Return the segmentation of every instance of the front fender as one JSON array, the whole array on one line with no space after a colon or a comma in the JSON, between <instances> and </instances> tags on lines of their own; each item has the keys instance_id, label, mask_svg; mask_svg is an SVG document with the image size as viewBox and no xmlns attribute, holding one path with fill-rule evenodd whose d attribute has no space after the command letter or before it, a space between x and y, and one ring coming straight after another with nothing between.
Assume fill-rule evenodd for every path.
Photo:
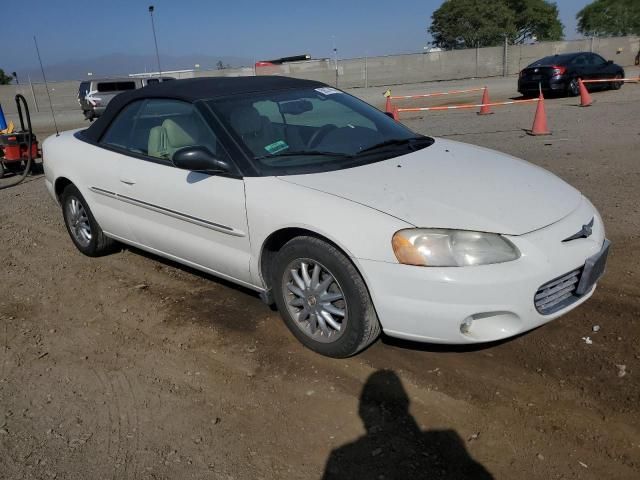
<instances>
[{"instance_id":1,"label":"front fender","mask_svg":"<svg viewBox=\"0 0 640 480\"><path fill-rule=\"evenodd\" d=\"M280 180L275 177L245 177L247 214L250 233L252 254L251 266L252 278L259 286L264 284L260 274L260 259L265 241L276 231L288 228L298 228L310 231L331 241L346 253L358 267L362 259L385 262L397 263L391 244L393 234L399 230L412 226L396 218L352 201L305 187Z\"/></svg>"}]
</instances>

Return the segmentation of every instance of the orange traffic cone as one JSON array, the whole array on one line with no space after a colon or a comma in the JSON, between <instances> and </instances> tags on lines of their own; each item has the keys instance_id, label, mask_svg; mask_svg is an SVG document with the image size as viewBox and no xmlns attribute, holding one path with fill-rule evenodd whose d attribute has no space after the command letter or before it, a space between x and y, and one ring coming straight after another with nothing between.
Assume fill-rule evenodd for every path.
<instances>
[{"instance_id":1,"label":"orange traffic cone","mask_svg":"<svg viewBox=\"0 0 640 480\"><path fill-rule=\"evenodd\" d=\"M386 98L385 112L393 112L392 106L391 99L388 95Z\"/></svg>"},{"instance_id":2,"label":"orange traffic cone","mask_svg":"<svg viewBox=\"0 0 640 480\"><path fill-rule=\"evenodd\" d=\"M591 106L593 102L589 93L582 80L578 78L580 97L581 102L579 106L584 107Z\"/></svg>"},{"instance_id":3,"label":"orange traffic cone","mask_svg":"<svg viewBox=\"0 0 640 480\"><path fill-rule=\"evenodd\" d=\"M397 107L394 107L392 110L393 118L394 120L399 121L399 112Z\"/></svg>"},{"instance_id":4,"label":"orange traffic cone","mask_svg":"<svg viewBox=\"0 0 640 480\"><path fill-rule=\"evenodd\" d=\"M544 98L542 92L540 92L539 98L535 114L533 125L531 131L527 133L534 136L543 135L550 135L551 133L548 129L545 109L544 104Z\"/></svg>"},{"instance_id":5,"label":"orange traffic cone","mask_svg":"<svg viewBox=\"0 0 640 480\"><path fill-rule=\"evenodd\" d=\"M479 112L477 112L479 116L480 115L485 115L492 114L495 112L491 112L488 104L490 103L489 95L488 91L488 87L485 86L482 98L482 102L481 100L482 105Z\"/></svg>"}]
</instances>

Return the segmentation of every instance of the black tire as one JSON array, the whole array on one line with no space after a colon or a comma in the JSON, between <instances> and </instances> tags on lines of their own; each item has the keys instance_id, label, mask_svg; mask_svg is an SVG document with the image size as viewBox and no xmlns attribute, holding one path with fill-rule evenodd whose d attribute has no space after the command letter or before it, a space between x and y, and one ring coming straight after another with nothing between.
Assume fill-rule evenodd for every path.
<instances>
[{"instance_id":1,"label":"black tire","mask_svg":"<svg viewBox=\"0 0 640 480\"><path fill-rule=\"evenodd\" d=\"M279 311L287 326L296 338L309 349L326 356L336 358L344 358L354 355L374 342L380 334L381 328L366 286L361 276L349 259L340 251L332 245L318 238L305 236L293 239L283 246L274 259L272 285L275 301ZM339 285L344 295L345 307L347 314L344 330L335 341L327 342L317 341L305 332L289 310L284 285L288 267L291 263L303 259L307 259L320 264L327 269Z\"/></svg>"},{"instance_id":2,"label":"black tire","mask_svg":"<svg viewBox=\"0 0 640 480\"><path fill-rule=\"evenodd\" d=\"M86 201L79 191L74 185L70 184L64 190L61 196L61 202L63 213L64 222L71 239L80 252L91 257L96 257L105 255L112 252L116 246L116 242L112 239L106 236L95 219ZM74 228L71 223L69 207L74 200L80 203L85 212L90 228L90 239L85 245L80 241L72 231Z\"/></svg>"},{"instance_id":3,"label":"black tire","mask_svg":"<svg viewBox=\"0 0 640 480\"><path fill-rule=\"evenodd\" d=\"M610 88L613 90L620 90L622 87L624 82L613 82L610 84ZM614 78L619 79L619 78L623 78L622 74L618 73Z\"/></svg>"},{"instance_id":4,"label":"black tire","mask_svg":"<svg viewBox=\"0 0 640 480\"><path fill-rule=\"evenodd\" d=\"M24 169L21 161L10 161L12 162L7 162L5 166L5 171L10 172L15 175L24 173Z\"/></svg>"},{"instance_id":5,"label":"black tire","mask_svg":"<svg viewBox=\"0 0 640 480\"><path fill-rule=\"evenodd\" d=\"M578 79L577 78L573 78L568 83L566 88L567 96L574 97L578 96L580 92L579 87Z\"/></svg>"},{"instance_id":6,"label":"black tire","mask_svg":"<svg viewBox=\"0 0 640 480\"><path fill-rule=\"evenodd\" d=\"M5 172L5 168L3 163L4 162L0 161L0 179L4 177Z\"/></svg>"},{"instance_id":7,"label":"black tire","mask_svg":"<svg viewBox=\"0 0 640 480\"><path fill-rule=\"evenodd\" d=\"M43 174L43 164L40 162L36 162L35 158L34 160L33 158L31 168L31 173L32 175L36 175Z\"/></svg>"}]
</instances>

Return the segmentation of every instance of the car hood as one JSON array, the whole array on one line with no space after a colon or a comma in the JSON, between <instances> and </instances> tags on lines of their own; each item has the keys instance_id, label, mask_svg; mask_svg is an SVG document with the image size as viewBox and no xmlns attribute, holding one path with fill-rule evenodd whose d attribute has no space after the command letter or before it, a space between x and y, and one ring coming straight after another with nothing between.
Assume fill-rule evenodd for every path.
<instances>
[{"instance_id":1,"label":"car hood","mask_svg":"<svg viewBox=\"0 0 640 480\"><path fill-rule=\"evenodd\" d=\"M581 193L546 170L514 157L484 148L438 138L430 147L395 158L359 167L315 174L278 177L285 181L344 198L386 213L418 227L459 229L499 233L509 235L520 235L542 228L559 220L577 208L581 200Z\"/></svg>"}]
</instances>

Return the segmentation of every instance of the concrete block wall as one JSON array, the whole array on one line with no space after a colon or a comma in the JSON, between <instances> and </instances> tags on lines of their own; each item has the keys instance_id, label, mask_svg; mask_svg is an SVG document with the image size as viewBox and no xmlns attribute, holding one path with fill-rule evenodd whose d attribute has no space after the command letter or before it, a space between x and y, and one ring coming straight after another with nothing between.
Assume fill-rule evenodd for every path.
<instances>
[{"instance_id":1,"label":"concrete block wall","mask_svg":"<svg viewBox=\"0 0 640 480\"><path fill-rule=\"evenodd\" d=\"M469 78L482 78L505 75L516 75L520 70L541 57L557 54L578 51L593 51L624 66L633 65L635 56L640 48L640 37L614 37L555 42L545 42L533 45L522 45L508 46L506 60L504 47L495 47L415 54L397 55L339 60L338 65L338 87L351 88L389 85ZM278 66L258 68L257 75L281 75L318 80L330 84L335 84L335 63L330 60L319 60Z\"/></svg>"},{"instance_id":2,"label":"concrete block wall","mask_svg":"<svg viewBox=\"0 0 640 480\"><path fill-rule=\"evenodd\" d=\"M34 112L41 111L49 111L50 109L47 93L44 84L32 84L33 91L29 84L22 84L18 85L7 85L0 86L0 103L4 111L9 114L17 112L14 98L17 93L21 94L26 98L30 111ZM79 107L77 100L78 89L80 81L66 81L64 82L54 82L49 84L49 88L54 111L62 111L74 109Z\"/></svg>"},{"instance_id":3,"label":"concrete block wall","mask_svg":"<svg viewBox=\"0 0 640 480\"><path fill-rule=\"evenodd\" d=\"M599 38L555 42L545 42L533 45L508 46L505 71L504 47L496 47L413 54L396 55L338 60L338 87L343 88L355 88L369 86L381 86L444 80L487 77L517 74L520 70L538 58L559 53L578 51L593 51L624 66L632 65L640 47L640 36ZM256 70L252 67L179 73L178 78L203 77L269 75L283 75L297 78L317 80L332 85L336 83L335 64L331 59L297 62L279 66L260 67ZM32 111L47 111L49 106L44 84L33 84L32 88L28 85L18 85L0 86L0 103L8 114L15 113L14 95L19 92L25 96ZM66 81L49 83L51 97L55 111L74 111L78 109L77 97L79 81Z\"/></svg>"}]
</instances>

